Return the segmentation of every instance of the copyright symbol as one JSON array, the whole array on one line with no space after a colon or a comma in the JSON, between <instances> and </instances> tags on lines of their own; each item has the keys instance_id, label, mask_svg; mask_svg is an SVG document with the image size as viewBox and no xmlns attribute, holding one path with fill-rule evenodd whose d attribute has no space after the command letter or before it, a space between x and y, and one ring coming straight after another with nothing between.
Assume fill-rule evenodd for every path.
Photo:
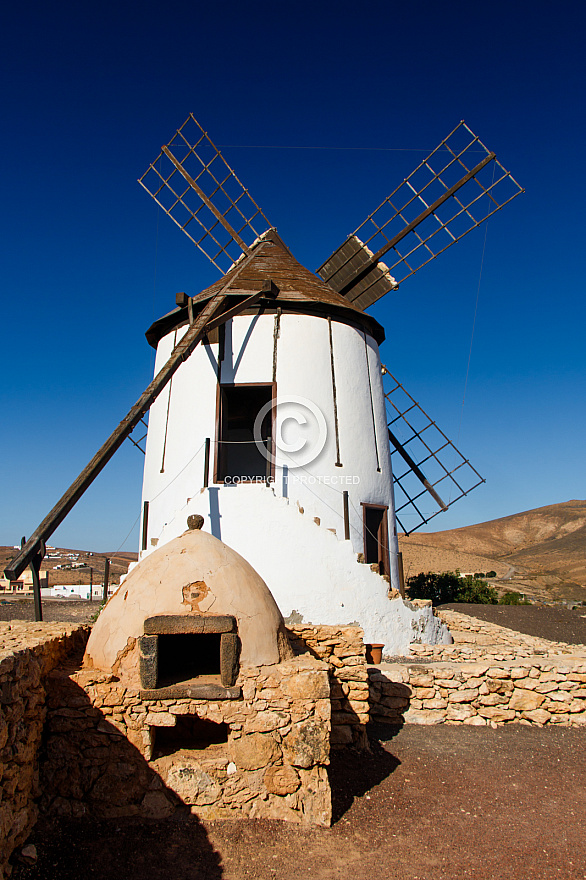
<instances>
[{"instance_id":1,"label":"copyright symbol","mask_svg":"<svg viewBox=\"0 0 586 880\"><path fill-rule=\"evenodd\" d=\"M256 417L254 425L254 438L258 449L264 457L274 463L278 452L280 460L290 468L302 467L313 461L323 450L327 437L327 425L322 412L316 404L304 397L292 395L277 401L270 401L263 406ZM270 412L273 428L271 449L267 449L266 441L263 437L262 426Z\"/></svg>"}]
</instances>

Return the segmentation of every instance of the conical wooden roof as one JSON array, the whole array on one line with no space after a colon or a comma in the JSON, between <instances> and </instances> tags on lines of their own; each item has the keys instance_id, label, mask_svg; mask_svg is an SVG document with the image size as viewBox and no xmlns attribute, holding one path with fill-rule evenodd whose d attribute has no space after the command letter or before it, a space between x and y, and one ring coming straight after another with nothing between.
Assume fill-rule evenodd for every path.
<instances>
[{"instance_id":1,"label":"conical wooden roof","mask_svg":"<svg viewBox=\"0 0 586 880\"><path fill-rule=\"evenodd\" d=\"M271 301L269 308L266 304L254 306L253 311L263 308L266 313L280 307L282 311L327 316L361 327L380 343L384 340L384 330L376 320L348 301L325 282L298 262L275 232L272 230L256 245L252 260L238 275L228 289L229 294L249 295L259 290L266 281L273 281L280 293ZM155 347L161 337L186 321L187 308L178 308L154 323L146 333L147 340ZM227 274L193 298L194 314L198 313L205 303L236 276L239 266L238 262Z\"/></svg>"}]
</instances>

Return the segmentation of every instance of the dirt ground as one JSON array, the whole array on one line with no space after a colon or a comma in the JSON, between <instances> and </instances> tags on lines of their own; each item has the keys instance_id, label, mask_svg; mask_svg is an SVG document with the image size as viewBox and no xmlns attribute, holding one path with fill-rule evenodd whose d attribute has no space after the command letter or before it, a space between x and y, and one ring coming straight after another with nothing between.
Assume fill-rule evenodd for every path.
<instances>
[{"instance_id":1,"label":"dirt ground","mask_svg":"<svg viewBox=\"0 0 586 880\"><path fill-rule=\"evenodd\" d=\"M49 622L90 622L93 616L99 611L101 602L96 601L65 599L42 599L43 620ZM34 605L32 597L27 599L4 600L0 601L0 621L21 620L34 621Z\"/></svg>"},{"instance_id":2,"label":"dirt ground","mask_svg":"<svg viewBox=\"0 0 586 880\"><path fill-rule=\"evenodd\" d=\"M531 880L586 878L586 842L583 831L586 808L586 731L574 729L542 729L513 725L496 729L441 725L433 727L408 725L399 731L381 726L373 729L373 753L366 758L348 752L336 755L330 768L336 821L331 829L301 827L267 820L204 823L180 811L173 818L156 824L129 819L104 822L64 821L52 828L38 826L31 839L39 851L35 867L16 866L13 880L77 880L81 877L105 880L235 880L292 880L369 877L381 880L429 880L436 877Z\"/></svg>"}]
</instances>

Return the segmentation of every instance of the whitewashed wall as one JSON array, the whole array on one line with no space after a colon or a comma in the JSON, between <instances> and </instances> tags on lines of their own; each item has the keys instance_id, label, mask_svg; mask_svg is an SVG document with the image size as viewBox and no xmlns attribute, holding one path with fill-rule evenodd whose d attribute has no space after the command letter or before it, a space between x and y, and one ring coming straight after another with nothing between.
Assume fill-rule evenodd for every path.
<instances>
[{"instance_id":1,"label":"whitewashed wall","mask_svg":"<svg viewBox=\"0 0 586 880\"><path fill-rule=\"evenodd\" d=\"M204 527L243 555L265 579L285 616L297 611L307 621L326 624L359 622L366 630L368 640L392 644L392 652L399 652L406 639L413 639L412 619L422 620L422 612L407 611L404 603L388 602L386 582L355 559L363 549L362 502L388 506L389 512L392 586L398 587L397 552L390 458L378 347L373 339L356 328L332 320L341 467L337 467L328 321L309 315L282 314L280 319L276 377L278 406L292 398L304 398L323 413L328 433L319 456L298 468L284 467L289 458L276 449L275 482L270 490L260 486L215 486L212 482L218 382L218 345L199 346L174 376L171 388L164 391L150 411L142 501L149 501L148 545L142 556L184 531L189 513L201 513L206 519ZM273 378L274 315L240 316L227 323L221 383L270 383ZM164 364L185 327L162 338L157 351L156 371ZM289 422L283 431L286 441L311 438L311 418L306 426ZM205 437L212 438L209 491L202 492ZM344 541L343 490L350 492L350 542ZM427 624L431 640L440 638L431 619ZM391 634L397 625L401 633Z\"/></svg>"},{"instance_id":2,"label":"whitewashed wall","mask_svg":"<svg viewBox=\"0 0 586 880\"><path fill-rule=\"evenodd\" d=\"M277 349L277 404L294 397L306 398L318 407L327 422L327 442L317 458L299 469L291 468L288 457L276 450L275 490L309 509L343 537L342 491L349 491L351 539L356 552L362 551L363 538L361 502L388 505L391 537L395 538L391 468L378 347L372 338L345 324L332 322L332 330L336 381L341 468L337 467L328 323L323 317L282 314ZM171 388L164 391L151 409L142 500L149 500L149 539L160 537L164 525L203 484L203 446L206 437L215 438L217 397L218 345L199 346L175 374ZM226 329L225 352L221 367L222 383L272 382L274 316L241 316L229 322ZM164 364L172 349L176 335L173 331L158 343L156 370ZM289 425L289 440L305 439L304 426ZM375 426L372 417L367 359L374 406ZM396 540L391 540L392 557L396 554ZM288 488L284 486L283 469L285 464ZM177 339L186 331L179 329Z\"/></svg>"}]
</instances>

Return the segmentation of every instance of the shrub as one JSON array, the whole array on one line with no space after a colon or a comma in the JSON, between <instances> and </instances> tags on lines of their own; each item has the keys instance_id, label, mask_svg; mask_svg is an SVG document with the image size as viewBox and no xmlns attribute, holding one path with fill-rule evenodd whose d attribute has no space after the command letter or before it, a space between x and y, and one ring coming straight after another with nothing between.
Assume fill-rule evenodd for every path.
<instances>
[{"instance_id":1,"label":"shrub","mask_svg":"<svg viewBox=\"0 0 586 880\"><path fill-rule=\"evenodd\" d=\"M461 578L453 572L445 572L438 574L429 572L418 574L407 579L406 592L410 598L431 600L434 605L458 601L457 597L461 586Z\"/></svg>"},{"instance_id":2,"label":"shrub","mask_svg":"<svg viewBox=\"0 0 586 880\"><path fill-rule=\"evenodd\" d=\"M499 600L499 604L506 605L531 605L530 601L522 597L521 593L514 591L509 591L502 596Z\"/></svg>"},{"instance_id":3,"label":"shrub","mask_svg":"<svg viewBox=\"0 0 586 880\"><path fill-rule=\"evenodd\" d=\"M476 579L480 579L485 577L486 576L485 573L481 572L476 572L478 573L474 573L473 577Z\"/></svg>"},{"instance_id":4,"label":"shrub","mask_svg":"<svg viewBox=\"0 0 586 880\"><path fill-rule=\"evenodd\" d=\"M473 578L469 577L462 579L462 584L457 601L478 604L498 604L498 595L495 589L491 587L484 581L475 577Z\"/></svg>"},{"instance_id":5,"label":"shrub","mask_svg":"<svg viewBox=\"0 0 586 880\"><path fill-rule=\"evenodd\" d=\"M439 574L427 572L418 574L407 579L406 591L410 599L424 599L431 600L433 605L455 602L463 602L483 604L497 604L498 596L495 590L487 585L484 581L469 577L463 578L453 572L444 572Z\"/></svg>"},{"instance_id":6,"label":"shrub","mask_svg":"<svg viewBox=\"0 0 586 880\"><path fill-rule=\"evenodd\" d=\"M486 578L495 578L497 575L496 571L492 570L488 572L485 574Z\"/></svg>"}]
</instances>

